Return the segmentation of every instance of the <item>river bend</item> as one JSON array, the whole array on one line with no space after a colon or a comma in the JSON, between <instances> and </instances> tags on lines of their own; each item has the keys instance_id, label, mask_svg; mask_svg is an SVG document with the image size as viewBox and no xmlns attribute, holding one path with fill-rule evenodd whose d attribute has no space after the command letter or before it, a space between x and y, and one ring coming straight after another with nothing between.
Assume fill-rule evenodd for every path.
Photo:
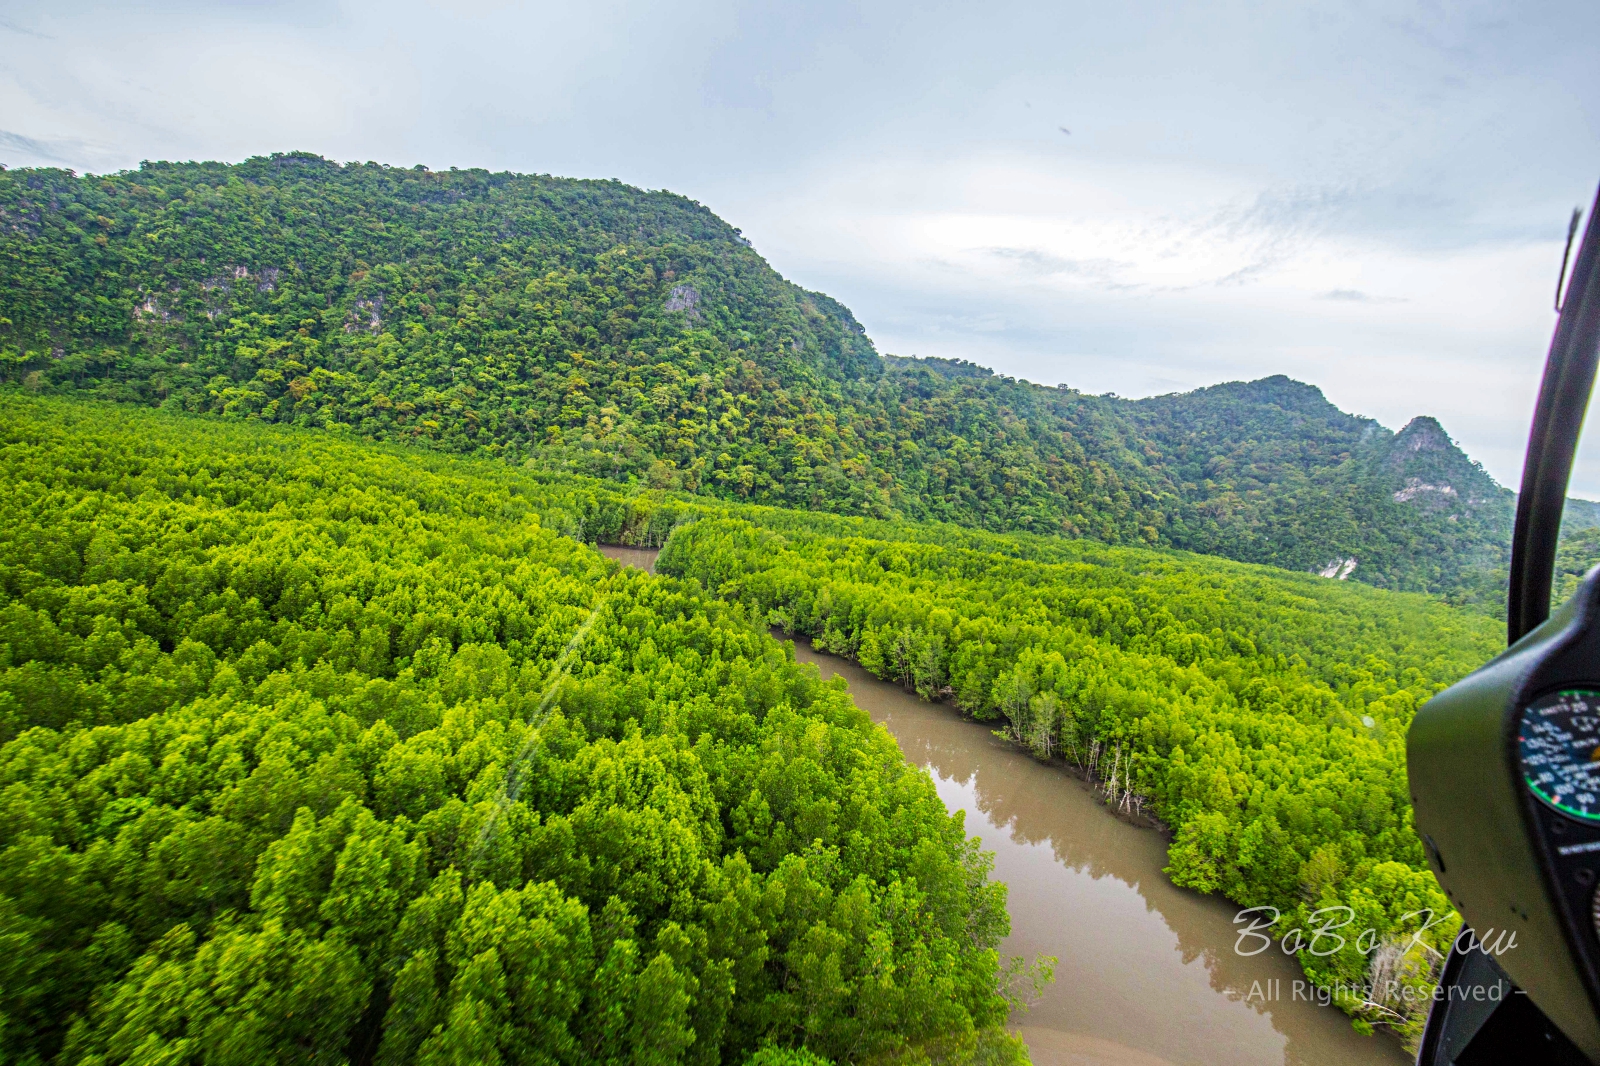
<instances>
[{"instance_id":1,"label":"river bend","mask_svg":"<svg viewBox=\"0 0 1600 1066\"><path fill-rule=\"evenodd\" d=\"M1001 949L1012 956L1056 955L1056 980L1027 1014L1013 1017L1037 1066L1401 1066L1410 1060L1389 1035L1362 1037L1336 1009L1295 998L1295 982L1305 982L1298 964L1275 948L1250 958L1235 953L1234 905L1174 887L1165 875L1166 841L1162 834L1126 823L1108 812L1089 787L1062 768L1035 759L947 707L930 705L839 658L817 652L804 640L795 641L796 657L846 681L856 702L895 736L907 758L928 770L946 807L965 812L965 827L995 854L994 876L1008 885L1012 933ZM654 550L602 548L624 563L653 570Z\"/></svg>"}]
</instances>

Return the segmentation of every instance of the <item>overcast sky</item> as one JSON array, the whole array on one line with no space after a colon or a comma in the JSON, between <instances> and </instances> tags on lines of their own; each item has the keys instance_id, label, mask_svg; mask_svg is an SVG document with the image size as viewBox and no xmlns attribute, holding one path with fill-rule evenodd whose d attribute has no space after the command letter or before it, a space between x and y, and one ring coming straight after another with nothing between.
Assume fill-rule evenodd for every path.
<instances>
[{"instance_id":1,"label":"overcast sky","mask_svg":"<svg viewBox=\"0 0 1600 1066\"><path fill-rule=\"evenodd\" d=\"M1030 380L1137 397L1282 372L1321 387L1333 402L1397 429L1416 414L1432 414L1504 484L1516 485L1539 369L1554 325L1551 303L1570 209L1590 204L1600 172L1600 3L1565 3L885 3L875 5L604 0L560 4L387 2L89 3L0 0L0 162L105 172L150 159L226 159L301 148L339 159L604 176L690 195L738 226L785 276L846 302L884 352L966 358ZM1594 434L1574 482L1577 494L1600 498L1600 433Z\"/></svg>"}]
</instances>

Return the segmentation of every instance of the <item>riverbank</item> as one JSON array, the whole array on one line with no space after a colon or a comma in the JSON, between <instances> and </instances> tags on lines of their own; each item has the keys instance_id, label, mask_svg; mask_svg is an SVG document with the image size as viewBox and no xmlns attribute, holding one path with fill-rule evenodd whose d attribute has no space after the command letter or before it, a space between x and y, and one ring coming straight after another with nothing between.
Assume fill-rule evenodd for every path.
<instances>
[{"instance_id":1,"label":"riverbank","mask_svg":"<svg viewBox=\"0 0 1600 1066\"><path fill-rule=\"evenodd\" d=\"M1061 761L1040 759L988 727L872 676L853 662L815 650L804 637L793 640L796 658L845 681L857 703L895 736L906 758L927 769L948 809L964 812L967 830L995 855L994 877L1008 885L1011 934L1002 948L1010 956L1057 956L1057 977L1029 1012L1012 1018L1038 1066L1399 1066L1410 1061L1392 1036L1361 1037L1341 1012L1316 1002L1297 962L1274 947L1253 956L1237 953L1236 907L1224 900L1175 887L1164 873L1169 836L1154 819L1108 809L1104 789ZM604 553L632 565L655 561L647 550L605 548Z\"/></svg>"},{"instance_id":2,"label":"riverbank","mask_svg":"<svg viewBox=\"0 0 1600 1066\"><path fill-rule=\"evenodd\" d=\"M1056 955L1057 977L1030 1011L1012 1018L1038 1066L1279 1066L1396 1066L1411 1061L1391 1035L1360 1036L1338 1009L1318 1004L1297 962L1274 947L1257 955L1238 954L1234 904L1174 886L1164 873L1168 836L1112 814L1095 789L1058 761L1042 761L986 727L875 678L850 661L816 651L803 639L794 642L796 658L846 682L857 703L895 736L907 758L928 770L946 807L964 812L967 830L995 855L994 877L1008 885L1012 933L1002 949L1013 956Z\"/></svg>"},{"instance_id":3,"label":"riverbank","mask_svg":"<svg viewBox=\"0 0 1600 1066\"><path fill-rule=\"evenodd\" d=\"M1114 790L1114 779L1096 773L1094 764L1086 766L1061 758L1040 756L1002 729L993 729L993 723L982 723L969 715L947 697L949 690L944 690L939 699L925 700L908 689L899 686L898 691L922 704L941 708L965 721L980 725L1022 757L1060 772L1080 785L1087 792L1101 802L1107 814L1132 826L1158 833L1170 844L1172 837L1171 826L1143 809L1142 803L1136 808L1119 803L1119 796ZM831 659L849 663L874 682L895 689L893 684L870 674L852 659L817 650L808 637L773 626L770 631L776 640L795 643L797 649L803 646L818 660ZM1123 792L1120 798L1125 799L1129 793Z\"/></svg>"}]
</instances>

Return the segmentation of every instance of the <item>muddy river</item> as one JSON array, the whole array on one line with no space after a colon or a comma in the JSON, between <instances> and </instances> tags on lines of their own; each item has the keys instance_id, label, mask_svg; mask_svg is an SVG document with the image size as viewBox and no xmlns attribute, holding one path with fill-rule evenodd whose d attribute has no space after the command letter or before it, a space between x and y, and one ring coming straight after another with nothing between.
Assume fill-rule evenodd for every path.
<instances>
[{"instance_id":1,"label":"muddy river","mask_svg":"<svg viewBox=\"0 0 1600 1066\"><path fill-rule=\"evenodd\" d=\"M1235 906L1174 887L1164 875L1166 841L1162 834L1126 823L1107 811L1086 785L1059 767L1040 762L992 735L986 726L961 719L951 708L927 704L847 662L796 642L797 659L816 664L824 677L843 676L856 702L896 737L907 758L928 769L947 808L965 811L966 828L995 854L994 876L1008 885L1012 932L1001 951L1015 956L1056 955L1056 979L1027 1013L1013 1018L1038 1066L1252 1066L1256 1064L1323 1066L1398 1066L1409 1061L1393 1037L1358 1035L1342 1013L1295 996L1301 968L1275 949L1249 958L1236 954ZM654 564L654 551L605 548L606 555L646 569Z\"/></svg>"}]
</instances>

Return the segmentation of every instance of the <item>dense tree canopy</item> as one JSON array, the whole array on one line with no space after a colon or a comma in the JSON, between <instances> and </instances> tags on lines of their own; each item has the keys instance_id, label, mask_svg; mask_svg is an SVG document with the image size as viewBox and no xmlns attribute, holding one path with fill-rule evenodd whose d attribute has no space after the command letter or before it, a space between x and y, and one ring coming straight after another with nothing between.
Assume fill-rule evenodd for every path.
<instances>
[{"instance_id":1,"label":"dense tree canopy","mask_svg":"<svg viewBox=\"0 0 1600 1066\"><path fill-rule=\"evenodd\" d=\"M781 279L733 228L688 199L603 181L348 164L292 153L227 165L147 163L134 172L97 177L52 170L0 171L0 378L43 390L71 391L245 419L341 428L366 438L421 441L445 450L485 452L732 499L861 515L934 519L994 530L1087 536L1111 543L1161 544L1406 589L1467 592L1465 600L1493 602L1509 533L1509 497L1428 418L1396 433L1336 409L1315 389L1280 377L1135 402L1028 384L961 362L880 357L848 309Z\"/></svg>"},{"instance_id":2,"label":"dense tree canopy","mask_svg":"<svg viewBox=\"0 0 1600 1066\"><path fill-rule=\"evenodd\" d=\"M841 688L795 662L740 605L707 596L698 583L625 571L539 520L593 510L594 494L506 469L333 441L324 435L0 397L0 954L0 1059L25 1063L681 1063L770 1062L854 1061L885 1053L1009 1062L1025 1054L1005 1032L1004 889L931 786Z\"/></svg>"},{"instance_id":3,"label":"dense tree canopy","mask_svg":"<svg viewBox=\"0 0 1600 1066\"><path fill-rule=\"evenodd\" d=\"M1503 639L1498 623L1421 598L1199 558L1088 545L1042 562L1023 544L1009 555L895 537L886 523L875 540L810 532L792 521L783 532L732 517L681 525L658 560L663 571L696 577L708 588L927 698L946 698L976 717L1000 719L1014 739L1041 756L1066 758L1095 773L1120 807L1151 810L1175 829L1169 872L1176 883L1283 913L1276 935L1314 929L1313 912L1325 907L1351 907L1353 930L1373 929L1378 940L1325 955L1301 954L1309 974L1323 984L1353 986L1381 964L1425 993L1458 921L1429 871L1412 825L1404 762L1404 735L1419 704L1490 657ZM1416 1034L1427 999L1370 1002L1345 992L1340 1003L1360 1017ZM1411 946L1428 921L1424 908L1442 921Z\"/></svg>"}]
</instances>

